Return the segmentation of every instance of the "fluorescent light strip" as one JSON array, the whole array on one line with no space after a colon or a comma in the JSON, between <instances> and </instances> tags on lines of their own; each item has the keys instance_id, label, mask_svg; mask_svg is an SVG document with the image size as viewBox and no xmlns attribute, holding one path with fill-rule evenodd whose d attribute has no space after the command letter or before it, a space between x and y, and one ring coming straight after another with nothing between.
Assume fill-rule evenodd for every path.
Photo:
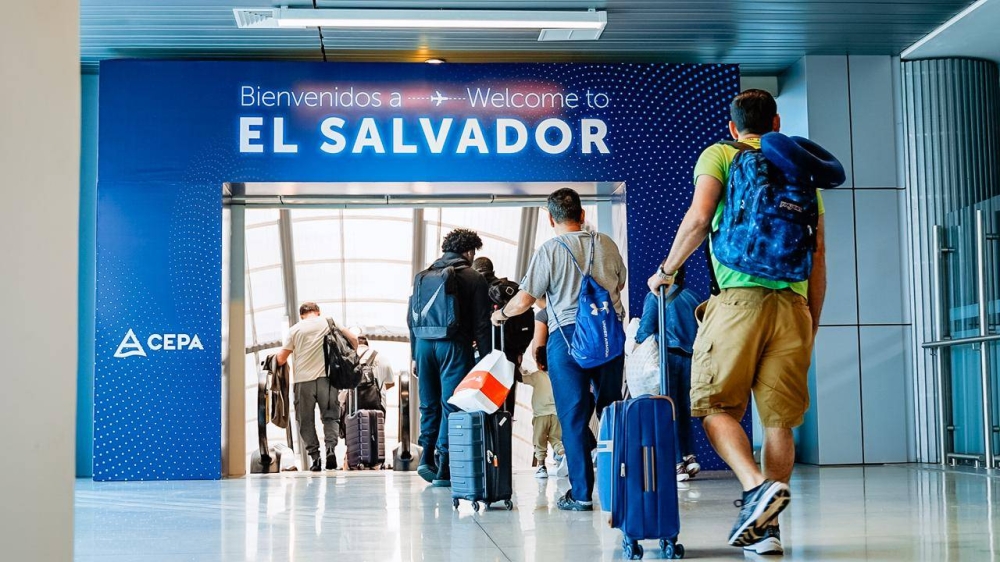
<instances>
[{"instance_id":1,"label":"fluorescent light strip","mask_svg":"<svg viewBox=\"0 0 1000 562\"><path fill-rule=\"evenodd\" d=\"M576 29L603 30L606 25L606 12L589 11L585 12L485 10L430 10L324 9L314 10L281 8L275 16L278 28L328 27L333 28L399 28L422 29L434 28L443 29Z\"/></svg>"}]
</instances>

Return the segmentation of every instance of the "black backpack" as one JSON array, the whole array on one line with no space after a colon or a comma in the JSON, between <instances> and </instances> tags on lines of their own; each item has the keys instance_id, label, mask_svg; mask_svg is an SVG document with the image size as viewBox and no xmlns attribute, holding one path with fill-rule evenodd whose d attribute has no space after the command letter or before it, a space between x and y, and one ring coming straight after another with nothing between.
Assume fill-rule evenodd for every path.
<instances>
[{"instance_id":1,"label":"black backpack","mask_svg":"<svg viewBox=\"0 0 1000 562\"><path fill-rule=\"evenodd\" d=\"M452 339L459 333L460 323L460 308L457 296L458 288L457 271L470 267L462 259L440 269L432 267L417 274L415 278L410 304L409 324L416 338L428 340L439 340Z\"/></svg>"},{"instance_id":2,"label":"black backpack","mask_svg":"<svg viewBox=\"0 0 1000 562\"><path fill-rule=\"evenodd\" d=\"M362 371L358 355L347 339L337 327L333 320L328 318L329 332L324 336L323 345L325 367L327 376L332 386L339 389L352 389L357 387L362 377Z\"/></svg>"},{"instance_id":3,"label":"black backpack","mask_svg":"<svg viewBox=\"0 0 1000 562\"><path fill-rule=\"evenodd\" d=\"M505 355L516 364L516 358L525 352L533 339L534 331L534 313L531 309L519 315L511 317L503 324L504 346ZM493 282L488 290L488 294L492 302L500 307L504 307L519 290L518 284L505 278L500 278ZM499 343L495 341L495 347Z\"/></svg>"},{"instance_id":4,"label":"black backpack","mask_svg":"<svg viewBox=\"0 0 1000 562\"><path fill-rule=\"evenodd\" d=\"M362 376L361 380L356 389L356 401L353 407L357 410L379 410L384 413L386 410L381 398L381 386L375 373L375 360L378 353L374 350L370 350L368 354L361 363Z\"/></svg>"}]
</instances>

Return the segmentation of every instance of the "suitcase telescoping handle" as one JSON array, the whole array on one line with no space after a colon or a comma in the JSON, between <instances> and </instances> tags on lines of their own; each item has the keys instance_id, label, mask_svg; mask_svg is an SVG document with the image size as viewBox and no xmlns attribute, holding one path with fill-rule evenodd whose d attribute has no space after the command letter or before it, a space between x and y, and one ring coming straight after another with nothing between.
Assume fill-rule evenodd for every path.
<instances>
[{"instance_id":1,"label":"suitcase telescoping handle","mask_svg":"<svg viewBox=\"0 0 1000 562\"><path fill-rule=\"evenodd\" d=\"M498 326L494 326L493 329L499 331L499 338L500 344L499 351L504 351L505 347L504 332L504 323L502 323ZM494 310L500 310L501 307L494 305Z\"/></svg>"},{"instance_id":2,"label":"suitcase telescoping handle","mask_svg":"<svg viewBox=\"0 0 1000 562\"><path fill-rule=\"evenodd\" d=\"M680 288L676 288L667 298L667 290L666 286L662 285L658 287L658 318L657 343L659 352L660 386L661 394L665 396L669 396L670 392L668 372L668 352L666 330L666 324L667 308L672 301L677 298L680 292Z\"/></svg>"}]
</instances>

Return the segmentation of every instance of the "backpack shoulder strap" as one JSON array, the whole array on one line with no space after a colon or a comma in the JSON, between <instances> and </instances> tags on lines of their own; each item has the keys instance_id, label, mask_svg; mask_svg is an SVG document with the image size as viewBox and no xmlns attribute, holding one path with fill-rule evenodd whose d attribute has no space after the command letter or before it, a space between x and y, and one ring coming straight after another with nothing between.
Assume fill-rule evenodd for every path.
<instances>
[{"instance_id":1,"label":"backpack shoulder strap","mask_svg":"<svg viewBox=\"0 0 1000 562\"><path fill-rule=\"evenodd\" d=\"M335 334L337 329L336 324L332 318L328 317L326 319L331 334Z\"/></svg>"},{"instance_id":2,"label":"backpack shoulder strap","mask_svg":"<svg viewBox=\"0 0 1000 562\"><path fill-rule=\"evenodd\" d=\"M737 141L720 141L718 144L729 146L735 148L740 152L749 151L755 151L760 150L748 144Z\"/></svg>"},{"instance_id":3,"label":"backpack shoulder strap","mask_svg":"<svg viewBox=\"0 0 1000 562\"><path fill-rule=\"evenodd\" d=\"M591 233L591 247L590 258L586 275L591 275L594 261L596 253L596 241L599 234L597 233Z\"/></svg>"},{"instance_id":4,"label":"backpack shoulder strap","mask_svg":"<svg viewBox=\"0 0 1000 562\"><path fill-rule=\"evenodd\" d=\"M582 275L587 275L582 269L577 261L575 256L569 247L558 235L555 239L561 246L565 248L570 255L571 260L574 265L581 274Z\"/></svg>"}]
</instances>

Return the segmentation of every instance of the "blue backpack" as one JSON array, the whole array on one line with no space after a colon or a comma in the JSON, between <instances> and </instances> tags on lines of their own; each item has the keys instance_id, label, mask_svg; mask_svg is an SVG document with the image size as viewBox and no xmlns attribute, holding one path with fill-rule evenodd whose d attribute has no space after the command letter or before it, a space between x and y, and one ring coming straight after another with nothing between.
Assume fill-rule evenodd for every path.
<instances>
[{"instance_id":1,"label":"blue backpack","mask_svg":"<svg viewBox=\"0 0 1000 562\"><path fill-rule=\"evenodd\" d=\"M761 151L745 144L726 142L739 150L731 163L723 213L718 229L712 233L712 253L719 262L736 271L773 281L796 282L808 280L812 269L812 257L816 247L816 231L819 217L816 187L804 187L789 182L784 173L771 163Z\"/></svg>"},{"instance_id":2,"label":"blue backpack","mask_svg":"<svg viewBox=\"0 0 1000 562\"><path fill-rule=\"evenodd\" d=\"M574 264L583 277L581 284L572 342L568 341L558 321L558 313L553 309L554 318L573 359L583 368L591 368L600 366L621 355L624 351L625 335L623 324L614 307L609 291L599 284L591 275L596 248L596 234L593 234L588 268L586 272L581 269L571 250L562 240L557 238L558 242L568 251Z\"/></svg>"}]
</instances>

